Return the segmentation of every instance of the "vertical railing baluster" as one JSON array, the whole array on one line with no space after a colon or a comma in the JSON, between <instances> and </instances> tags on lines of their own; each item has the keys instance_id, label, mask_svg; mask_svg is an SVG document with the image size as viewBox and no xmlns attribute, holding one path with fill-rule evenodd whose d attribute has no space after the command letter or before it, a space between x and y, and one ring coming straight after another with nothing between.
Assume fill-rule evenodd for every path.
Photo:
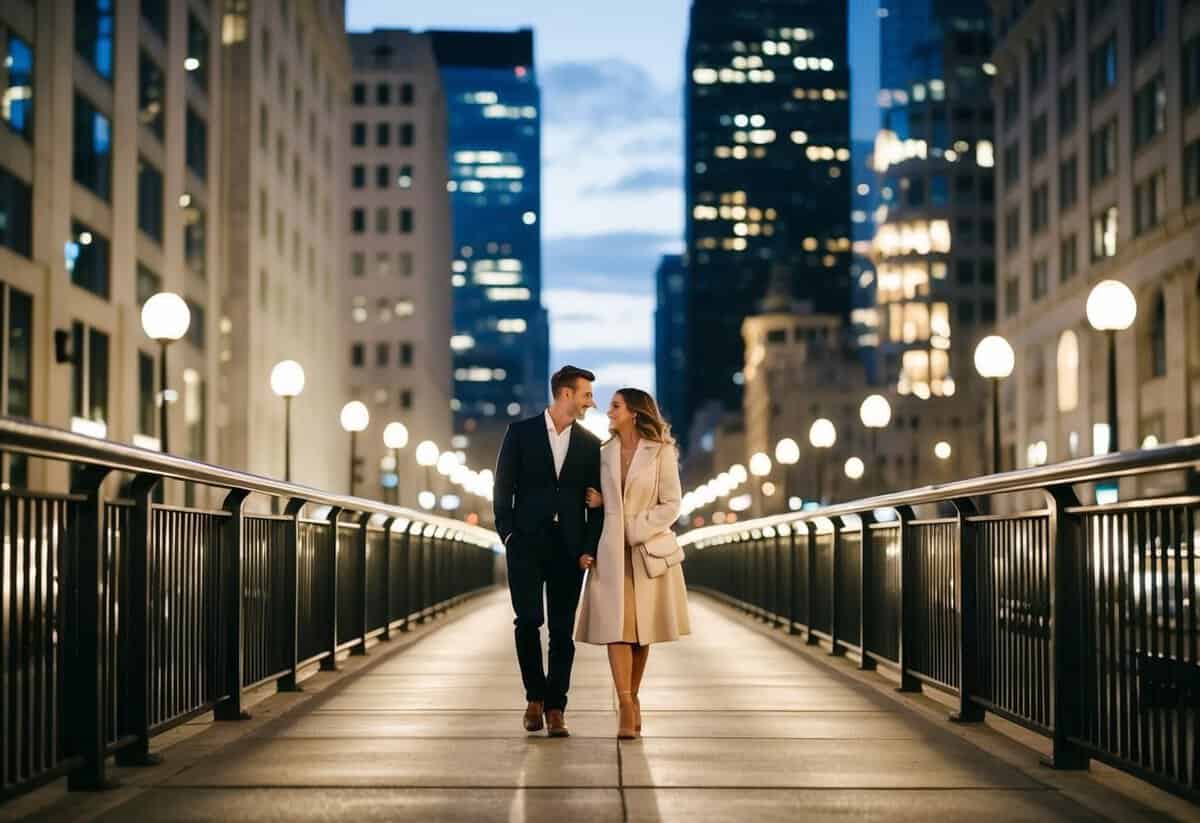
<instances>
[{"instance_id":1,"label":"vertical railing baluster","mask_svg":"<svg viewBox=\"0 0 1200 823\"><path fill-rule=\"evenodd\" d=\"M300 586L300 569L299 562L300 542L299 537L300 515L306 503L303 499L291 498L285 506L285 515L290 518L286 528L286 540L284 548L285 582L284 592L285 610L289 616L286 644L289 670L277 683L278 690L282 692L297 692L303 690L298 681L300 654L300 628L301 624L299 596Z\"/></svg>"},{"instance_id":2,"label":"vertical railing baluster","mask_svg":"<svg viewBox=\"0 0 1200 823\"><path fill-rule=\"evenodd\" d=\"M838 603L841 593L842 577L840 571L839 557L843 549L842 542L842 528L844 524L841 518L828 518L832 528L831 557L830 616L830 630L831 642L830 655L837 656L843 655L845 650L841 646L839 642L840 636L838 614Z\"/></svg>"},{"instance_id":3,"label":"vertical railing baluster","mask_svg":"<svg viewBox=\"0 0 1200 823\"><path fill-rule=\"evenodd\" d=\"M155 487L162 481L159 476L142 474L135 477L130 485L134 505L130 517L130 553L127 585L129 613L121 618L126 640L126 659L128 667L122 680L123 692L121 731L123 735L133 735L136 741L117 752L117 764L130 767L156 765L161 759L149 753L150 700L149 639L148 630L149 610L149 561L153 546L153 512L152 495Z\"/></svg>"},{"instance_id":4,"label":"vertical railing baluster","mask_svg":"<svg viewBox=\"0 0 1200 823\"><path fill-rule=\"evenodd\" d=\"M953 500L956 511L957 561L953 568L954 598L957 619L958 647L956 651L959 673L958 706L950 720L961 723L981 722L984 718L984 709L972 699L978 688L978 622L976 614L977 596L978 526L968 520L977 514L975 504L968 497Z\"/></svg>"},{"instance_id":5,"label":"vertical railing baluster","mask_svg":"<svg viewBox=\"0 0 1200 823\"><path fill-rule=\"evenodd\" d=\"M219 721L233 721L250 719L242 706L245 625L244 564L245 521L244 504L250 492L234 488L227 493L222 508L228 514L221 528L211 533L220 536L222 555L220 592L224 602L225 620L225 658L222 670L224 677L222 688L224 696L214 707L214 718Z\"/></svg>"},{"instance_id":6,"label":"vertical railing baluster","mask_svg":"<svg viewBox=\"0 0 1200 823\"><path fill-rule=\"evenodd\" d=\"M72 489L73 494L83 495L85 499L75 505L75 539L68 548L72 555L65 570L75 578L62 587L67 617L59 629L65 641L65 681L71 685L71 699L66 702L71 720L68 732L73 752L84 761L69 773L68 785L71 790L100 790L110 785L106 775L106 735L105 728L108 667L113 662L102 653L112 636L105 631L108 621L105 607L106 509L101 486L110 469L88 465L80 472Z\"/></svg>"},{"instance_id":7,"label":"vertical railing baluster","mask_svg":"<svg viewBox=\"0 0 1200 823\"><path fill-rule=\"evenodd\" d=\"M1078 506L1079 502L1072 488L1064 485L1046 488L1051 559L1050 566L1051 615L1050 621L1051 666L1050 720L1052 727L1051 753L1045 762L1056 769L1078 770L1087 768L1089 757L1073 739L1078 737L1083 727L1079 698L1085 687L1083 643L1081 583L1083 571L1081 538L1078 515L1069 513L1070 508Z\"/></svg>"},{"instance_id":8,"label":"vertical railing baluster","mask_svg":"<svg viewBox=\"0 0 1200 823\"><path fill-rule=\"evenodd\" d=\"M411 555L413 540L412 531L415 525L409 521L402 532L400 544L398 550L398 560L396 567L401 576L397 589L400 601L398 610L401 621L400 629L402 633L411 631L410 616L412 612L411 577Z\"/></svg>"},{"instance_id":9,"label":"vertical railing baluster","mask_svg":"<svg viewBox=\"0 0 1200 823\"><path fill-rule=\"evenodd\" d=\"M799 630L797 625L800 615L799 590L799 523L792 523L787 526L788 535L785 562L788 568L788 579L787 604L786 609L788 634L793 635L797 634Z\"/></svg>"},{"instance_id":10,"label":"vertical railing baluster","mask_svg":"<svg viewBox=\"0 0 1200 823\"><path fill-rule=\"evenodd\" d=\"M896 508L898 516L898 534L900 558L899 563L899 649L898 660L900 676L899 692L919 693L922 689L921 682L912 675L910 656L915 647L917 634L917 604L915 600L916 562L916 547L914 541L914 530L910 524L914 517L914 510L907 505Z\"/></svg>"},{"instance_id":11,"label":"vertical railing baluster","mask_svg":"<svg viewBox=\"0 0 1200 823\"><path fill-rule=\"evenodd\" d=\"M325 577L330 590L327 619L326 647L327 655L321 660L320 669L326 671L338 671L337 658L338 635L337 628L339 602L338 591L338 551L340 543L339 522L342 508L334 507L329 510L326 520L330 530L330 548Z\"/></svg>"},{"instance_id":12,"label":"vertical railing baluster","mask_svg":"<svg viewBox=\"0 0 1200 823\"><path fill-rule=\"evenodd\" d=\"M372 517L372 513L361 513L357 519L357 528L354 549L359 559L359 573L357 582L358 606L356 617L359 642L350 650L353 656L363 656L367 654L367 636L369 624L369 591L368 580L369 576L368 561L369 525Z\"/></svg>"},{"instance_id":13,"label":"vertical railing baluster","mask_svg":"<svg viewBox=\"0 0 1200 823\"><path fill-rule=\"evenodd\" d=\"M869 513L860 514L861 529L860 541L859 632L860 661L858 667L862 670L875 670L876 662L870 655L868 648L868 628L871 617L870 609L874 570L871 560L872 532L868 523ZM879 608L884 604L878 604Z\"/></svg>"},{"instance_id":14,"label":"vertical railing baluster","mask_svg":"<svg viewBox=\"0 0 1200 823\"><path fill-rule=\"evenodd\" d=\"M815 603L816 555L817 529L815 523L810 520L806 520L801 523L805 531L805 560L807 571L807 577L805 588L806 640L806 645L816 645L820 640L814 635Z\"/></svg>"},{"instance_id":15,"label":"vertical railing baluster","mask_svg":"<svg viewBox=\"0 0 1200 823\"><path fill-rule=\"evenodd\" d=\"M396 518L388 515L383 524L384 538L382 547L383 555L381 580L379 584L381 590L379 595L382 599L382 608L383 619L382 632L379 639L385 642L391 640L391 621L392 617L391 600L392 592L391 569L391 555L393 538L392 528Z\"/></svg>"}]
</instances>

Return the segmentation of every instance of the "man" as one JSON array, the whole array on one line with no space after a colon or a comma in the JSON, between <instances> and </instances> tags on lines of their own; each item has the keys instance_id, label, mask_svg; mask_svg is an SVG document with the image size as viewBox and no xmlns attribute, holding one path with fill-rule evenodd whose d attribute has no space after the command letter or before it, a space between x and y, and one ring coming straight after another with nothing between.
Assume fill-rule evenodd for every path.
<instances>
[{"instance_id":1,"label":"man","mask_svg":"<svg viewBox=\"0 0 1200 823\"><path fill-rule=\"evenodd\" d=\"M593 391L594 373L568 365L552 375L553 404L539 415L510 425L500 450L494 484L495 527L505 545L510 592L515 615L515 644L527 701L524 724L526 730L533 733L547 726L549 737L569 737L564 715L574 655L573 626L583 578L580 556L595 554L603 519L603 509L586 509L585 489L600 487L600 440L577 423L594 406ZM540 626L548 622L549 644L548 671L543 669ZM543 589L548 610L548 621L543 609Z\"/></svg>"}]
</instances>

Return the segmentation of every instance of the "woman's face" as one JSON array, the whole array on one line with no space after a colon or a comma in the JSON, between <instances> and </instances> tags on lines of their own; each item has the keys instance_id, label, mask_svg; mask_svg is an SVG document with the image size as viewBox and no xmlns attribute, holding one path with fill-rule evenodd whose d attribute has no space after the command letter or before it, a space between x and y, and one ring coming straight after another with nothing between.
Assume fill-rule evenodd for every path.
<instances>
[{"instance_id":1,"label":"woman's face","mask_svg":"<svg viewBox=\"0 0 1200 823\"><path fill-rule=\"evenodd\" d=\"M624 397L618 392L614 394L607 415L610 422L610 431L615 432L625 427L632 426L635 416L630 411L625 403Z\"/></svg>"}]
</instances>

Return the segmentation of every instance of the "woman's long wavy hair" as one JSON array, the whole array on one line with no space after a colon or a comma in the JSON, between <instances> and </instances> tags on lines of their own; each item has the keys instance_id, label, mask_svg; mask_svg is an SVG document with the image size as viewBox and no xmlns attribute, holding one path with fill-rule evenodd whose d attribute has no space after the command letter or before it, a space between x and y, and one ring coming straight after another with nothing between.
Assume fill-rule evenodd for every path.
<instances>
[{"instance_id":1,"label":"woman's long wavy hair","mask_svg":"<svg viewBox=\"0 0 1200 823\"><path fill-rule=\"evenodd\" d=\"M628 387L618 389L616 393L620 395L629 411L635 415L635 427L640 437L649 441L672 445L676 442L671 434L670 425L663 417L655 400L649 393L637 388Z\"/></svg>"}]
</instances>

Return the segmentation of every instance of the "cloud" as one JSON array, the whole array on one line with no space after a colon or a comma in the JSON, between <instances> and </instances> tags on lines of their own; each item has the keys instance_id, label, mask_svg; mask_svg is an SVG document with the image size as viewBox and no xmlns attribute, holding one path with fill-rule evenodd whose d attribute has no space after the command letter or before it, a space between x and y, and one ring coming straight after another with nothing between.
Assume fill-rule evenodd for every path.
<instances>
[{"instance_id":1,"label":"cloud","mask_svg":"<svg viewBox=\"0 0 1200 823\"><path fill-rule=\"evenodd\" d=\"M552 315L551 332L551 347L557 353L591 350L595 352L620 350L625 351L643 351L646 362L652 360L654 295L616 292L591 291L574 288L546 289L542 294L543 302Z\"/></svg>"},{"instance_id":2,"label":"cloud","mask_svg":"<svg viewBox=\"0 0 1200 823\"><path fill-rule=\"evenodd\" d=\"M607 393L621 387L630 386L643 389L653 393L655 382L655 370L653 362L635 361L612 361L602 363L593 369L596 375L595 387L602 388L603 393L597 397L598 402L604 403L608 401Z\"/></svg>"},{"instance_id":3,"label":"cloud","mask_svg":"<svg viewBox=\"0 0 1200 823\"><path fill-rule=\"evenodd\" d=\"M682 172L676 165L668 168L645 168L626 175L610 183L590 186L583 190L585 194L638 193L661 190L678 191L682 185Z\"/></svg>"},{"instance_id":4,"label":"cloud","mask_svg":"<svg viewBox=\"0 0 1200 823\"><path fill-rule=\"evenodd\" d=\"M646 232L617 232L589 235L544 238L543 246L545 281L549 288L560 287L596 292L627 291L649 294L654 292L654 274L661 255L681 252L683 242L677 235Z\"/></svg>"},{"instance_id":5,"label":"cloud","mask_svg":"<svg viewBox=\"0 0 1200 823\"><path fill-rule=\"evenodd\" d=\"M589 62L570 62L553 65L538 74L543 94L543 118L548 125L581 125L604 129L640 121L658 119L680 119L683 95L673 91L668 93L657 88L648 72L640 66L615 57L609 60Z\"/></svg>"}]
</instances>

